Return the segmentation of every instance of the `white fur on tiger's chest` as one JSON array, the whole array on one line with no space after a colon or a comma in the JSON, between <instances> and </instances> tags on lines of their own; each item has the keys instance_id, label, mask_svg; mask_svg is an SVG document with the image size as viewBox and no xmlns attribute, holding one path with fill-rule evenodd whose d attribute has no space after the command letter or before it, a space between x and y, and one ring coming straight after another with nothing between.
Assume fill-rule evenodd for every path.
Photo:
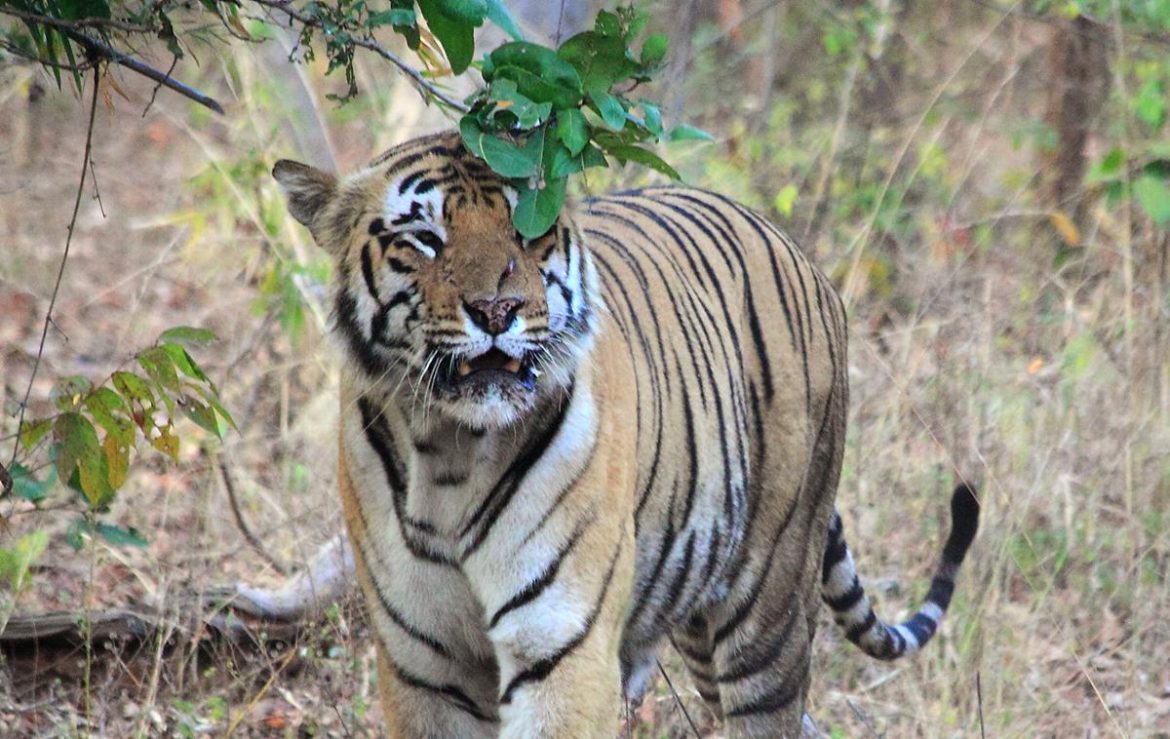
<instances>
[{"instance_id":1,"label":"white fur on tiger's chest","mask_svg":"<svg viewBox=\"0 0 1170 739\"><path fill-rule=\"evenodd\" d=\"M439 422L411 429L413 447L408 457L406 511L411 518L429 524L440 537L455 537L475 508L498 482L515 450L501 434L477 434L452 422Z\"/></svg>"}]
</instances>

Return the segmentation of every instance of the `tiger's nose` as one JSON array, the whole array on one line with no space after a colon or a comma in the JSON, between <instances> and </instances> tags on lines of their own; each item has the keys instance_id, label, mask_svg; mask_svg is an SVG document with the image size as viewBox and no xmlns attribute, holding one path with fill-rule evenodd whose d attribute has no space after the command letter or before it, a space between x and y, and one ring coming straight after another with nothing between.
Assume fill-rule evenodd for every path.
<instances>
[{"instance_id":1,"label":"tiger's nose","mask_svg":"<svg viewBox=\"0 0 1170 739\"><path fill-rule=\"evenodd\" d=\"M520 309L526 302L520 298L498 298L464 302L464 307L468 315L474 324L484 331L494 336L505 332L512 326Z\"/></svg>"}]
</instances>

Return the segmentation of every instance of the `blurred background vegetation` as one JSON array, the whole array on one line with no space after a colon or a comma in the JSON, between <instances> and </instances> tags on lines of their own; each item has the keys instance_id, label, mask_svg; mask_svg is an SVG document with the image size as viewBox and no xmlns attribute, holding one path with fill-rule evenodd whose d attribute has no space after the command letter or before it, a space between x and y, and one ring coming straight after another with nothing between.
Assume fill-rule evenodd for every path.
<instances>
[{"instance_id":1,"label":"blurred background vegetation","mask_svg":"<svg viewBox=\"0 0 1170 739\"><path fill-rule=\"evenodd\" d=\"M865 660L825 619L817 644L810 712L834 736L973 736L1156 735L1170 728L1170 369L1170 0L844 0L645 0L651 28L672 38L665 71L646 94L662 101L667 126L688 120L712 132L715 142L666 144L659 151L689 181L745 200L789 231L832 277L849 305L851 325L851 427L839 499L862 570L886 618L905 615L922 595L944 524L948 487L959 473L981 483L985 521L941 637L919 657L892 665ZM211 329L220 341L189 349L238 427L174 418L180 448L135 452L122 493L100 520L112 529L77 526L85 504L42 475L45 488L0 500L0 618L55 610L82 614L137 605L172 615L162 632L146 640L65 642L33 652L6 646L0 670L0 735L378 736L372 653L354 605L337 606L310 630L249 642L205 639L188 594L233 581L277 584L341 526L333 488L335 355L324 340L328 262L287 214L268 172L276 158L290 157L344 172L396 143L455 123L380 56L354 55L355 98L322 56L292 66L298 41L245 1L236 20L253 42L222 43L210 25L173 68L174 75L222 103L224 116L115 66L103 76L92 137L92 166L28 413L46 417L70 397L64 377L101 379L130 365L172 325ZM7 461L61 257L86 140L92 77L79 90L8 53L0 66L0 457ZM550 41L589 26L600 2L507 2L528 37ZM637 713L636 736L685 736L690 729L664 686ZM660 178L646 169L592 169L574 184L577 197ZM680 669L666 663L692 716L715 733ZM161 39L135 51L166 71L172 56ZM467 81L442 80L457 99L472 90ZM489 28L478 44L488 50L504 38Z\"/></svg>"}]
</instances>

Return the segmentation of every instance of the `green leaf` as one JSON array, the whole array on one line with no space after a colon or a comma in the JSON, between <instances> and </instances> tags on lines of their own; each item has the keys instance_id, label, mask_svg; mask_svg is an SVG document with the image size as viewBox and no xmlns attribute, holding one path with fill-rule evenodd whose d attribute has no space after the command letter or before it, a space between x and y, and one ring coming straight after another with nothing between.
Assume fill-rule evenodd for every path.
<instances>
[{"instance_id":1,"label":"green leaf","mask_svg":"<svg viewBox=\"0 0 1170 739\"><path fill-rule=\"evenodd\" d=\"M660 109L655 105L648 101L644 100L639 100L638 107L644 112L644 124L646 129L656 138L660 137L663 133L663 127Z\"/></svg>"},{"instance_id":2,"label":"green leaf","mask_svg":"<svg viewBox=\"0 0 1170 739\"><path fill-rule=\"evenodd\" d=\"M114 491L109 484L105 458L100 447L95 429L89 421L75 411L58 415L54 427L54 436L60 446L57 453L56 466L61 479L70 480L76 472L79 487L92 509L103 507L112 499Z\"/></svg>"},{"instance_id":3,"label":"green leaf","mask_svg":"<svg viewBox=\"0 0 1170 739\"><path fill-rule=\"evenodd\" d=\"M21 427L19 438L22 446L27 450L31 450L52 428L53 424L53 418L47 418L45 419L33 420L25 421Z\"/></svg>"},{"instance_id":4,"label":"green leaf","mask_svg":"<svg viewBox=\"0 0 1170 739\"><path fill-rule=\"evenodd\" d=\"M666 55L668 48L668 40L666 36L662 34L653 34L646 39L642 47L640 60L642 65L648 68L652 68L656 67L662 63Z\"/></svg>"},{"instance_id":5,"label":"green leaf","mask_svg":"<svg viewBox=\"0 0 1170 739\"><path fill-rule=\"evenodd\" d=\"M418 0L418 6L430 29L445 51L453 74L462 74L471 63L474 52L474 25L464 20L450 16L443 9L441 0Z\"/></svg>"},{"instance_id":6,"label":"green leaf","mask_svg":"<svg viewBox=\"0 0 1170 739\"><path fill-rule=\"evenodd\" d=\"M607 127L618 132L624 128L626 120L626 111L618 98L605 92L593 92L588 96Z\"/></svg>"},{"instance_id":7,"label":"green leaf","mask_svg":"<svg viewBox=\"0 0 1170 739\"><path fill-rule=\"evenodd\" d=\"M518 92L516 84L513 80L505 79L496 79L491 85L489 92L489 98L498 102L507 104L499 106L493 114L493 118L503 113L510 115L516 124L502 127L507 130L518 126L524 129L532 129L550 118L552 103L536 103Z\"/></svg>"},{"instance_id":8,"label":"green leaf","mask_svg":"<svg viewBox=\"0 0 1170 739\"><path fill-rule=\"evenodd\" d=\"M143 379L128 371L118 371L113 374L112 381L115 388L127 402L131 417L135 424L146 433L148 429L153 423L146 414L156 408L156 400L153 392L150 387Z\"/></svg>"},{"instance_id":9,"label":"green leaf","mask_svg":"<svg viewBox=\"0 0 1170 739\"><path fill-rule=\"evenodd\" d=\"M79 375L62 378L55 384L50 393L50 397L59 410L68 411L79 405L87 394L93 389L93 384L87 377Z\"/></svg>"},{"instance_id":10,"label":"green leaf","mask_svg":"<svg viewBox=\"0 0 1170 739\"><path fill-rule=\"evenodd\" d=\"M776 208L784 217L789 218L792 216L794 206L798 193L797 187L790 183L782 188L775 197L774 204Z\"/></svg>"},{"instance_id":11,"label":"green leaf","mask_svg":"<svg viewBox=\"0 0 1170 739\"><path fill-rule=\"evenodd\" d=\"M589 140L587 120L578 108L570 108L557 113L557 123L555 131L557 138L564 143L570 153L575 156L581 152Z\"/></svg>"},{"instance_id":12,"label":"green leaf","mask_svg":"<svg viewBox=\"0 0 1170 739\"><path fill-rule=\"evenodd\" d=\"M169 353L161 347L153 347L139 353L136 357L139 364L151 379L159 386L173 392L179 392L180 388L177 373Z\"/></svg>"},{"instance_id":13,"label":"green leaf","mask_svg":"<svg viewBox=\"0 0 1170 739\"><path fill-rule=\"evenodd\" d=\"M547 177L553 179L563 179L584 170L584 165L581 157L573 155L563 143L557 142L552 145L552 151L548 164L545 168Z\"/></svg>"},{"instance_id":14,"label":"green leaf","mask_svg":"<svg viewBox=\"0 0 1170 739\"><path fill-rule=\"evenodd\" d=\"M622 32L622 24L620 19L615 13L608 11L600 11L596 17L595 26L596 31L605 35L612 36L621 36Z\"/></svg>"},{"instance_id":15,"label":"green leaf","mask_svg":"<svg viewBox=\"0 0 1170 739\"><path fill-rule=\"evenodd\" d=\"M485 78L489 81L498 77L510 78L517 82L520 92L536 102L552 102L557 108L570 107L580 100L582 84L576 69L550 49L530 42L509 42L497 48L489 55L490 67L485 68ZM527 76L534 76L553 88L560 88L570 93L575 93L577 97L566 102L532 94L526 87ZM530 75L520 75L506 68L522 70Z\"/></svg>"},{"instance_id":16,"label":"green leaf","mask_svg":"<svg viewBox=\"0 0 1170 739\"><path fill-rule=\"evenodd\" d=\"M520 146L485 132L471 116L464 116L460 123L461 134L470 151L483 159L496 173L509 178L527 178L536 174L541 160L545 131L544 127L532 135Z\"/></svg>"},{"instance_id":17,"label":"green leaf","mask_svg":"<svg viewBox=\"0 0 1170 739\"><path fill-rule=\"evenodd\" d=\"M130 412L121 396L107 387L99 387L85 399L85 408L96 423L111 437L118 439L127 444L131 443L134 438L134 425L129 416Z\"/></svg>"},{"instance_id":18,"label":"green leaf","mask_svg":"<svg viewBox=\"0 0 1170 739\"><path fill-rule=\"evenodd\" d=\"M97 435L91 423L77 412L61 413L54 422L54 438L59 446L55 462L60 479L67 479L72 476L82 458L96 454L99 447Z\"/></svg>"},{"instance_id":19,"label":"green leaf","mask_svg":"<svg viewBox=\"0 0 1170 739\"><path fill-rule=\"evenodd\" d=\"M168 355L176 368L186 376L206 383L210 383L210 380L186 350L182 347L176 344L166 343L168 344L162 344L160 348Z\"/></svg>"},{"instance_id":20,"label":"green leaf","mask_svg":"<svg viewBox=\"0 0 1170 739\"><path fill-rule=\"evenodd\" d=\"M647 149L633 145L618 144L607 146L604 151L623 162L632 161L649 167L676 180L682 179L678 172L656 154Z\"/></svg>"},{"instance_id":21,"label":"green leaf","mask_svg":"<svg viewBox=\"0 0 1170 739\"><path fill-rule=\"evenodd\" d=\"M57 480L56 469L50 466L46 480L37 480L33 472L17 461L9 470L13 483L12 492L18 497L35 504L45 499Z\"/></svg>"},{"instance_id":22,"label":"green leaf","mask_svg":"<svg viewBox=\"0 0 1170 739\"><path fill-rule=\"evenodd\" d=\"M586 31L571 37L555 52L558 56L573 65L580 77L582 87L586 93L605 93L618 81L625 79L635 72L635 67L626 56L626 44L620 37L609 36L593 31Z\"/></svg>"},{"instance_id":23,"label":"green leaf","mask_svg":"<svg viewBox=\"0 0 1170 739\"><path fill-rule=\"evenodd\" d=\"M1133 100L1133 107L1136 117L1152 129L1159 129L1166 120L1167 110L1167 103L1165 91L1160 80L1153 78L1146 81Z\"/></svg>"},{"instance_id":24,"label":"green leaf","mask_svg":"<svg viewBox=\"0 0 1170 739\"><path fill-rule=\"evenodd\" d=\"M214 409L218 416L232 428L238 430L233 418L229 412L224 408L213 389L201 386L197 386L194 390ZM224 429L221 429L219 435L222 439Z\"/></svg>"},{"instance_id":25,"label":"green leaf","mask_svg":"<svg viewBox=\"0 0 1170 739\"><path fill-rule=\"evenodd\" d=\"M123 528L118 526L106 523L98 523L95 527L95 532L109 543L115 546L122 546L145 547L148 543L147 539L134 527Z\"/></svg>"},{"instance_id":26,"label":"green leaf","mask_svg":"<svg viewBox=\"0 0 1170 739\"><path fill-rule=\"evenodd\" d=\"M202 428L218 437L223 437L214 411L210 406L190 396L183 396L180 406L184 414Z\"/></svg>"},{"instance_id":27,"label":"green leaf","mask_svg":"<svg viewBox=\"0 0 1170 739\"><path fill-rule=\"evenodd\" d=\"M1133 187L1134 193L1141 207L1156 225L1163 226L1170 222L1170 189L1162 179L1144 173L1134 183Z\"/></svg>"},{"instance_id":28,"label":"green leaf","mask_svg":"<svg viewBox=\"0 0 1170 739\"><path fill-rule=\"evenodd\" d=\"M486 18L510 36L514 41L523 41L524 37L518 26L501 0L486 0Z\"/></svg>"},{"instance_id":29,"label":"green leaf","mask_svg":"<svg viewBox=\"0 0 1170 739\"><path fill-rule=\"evenodd\" d=\"M216 341L218 337L211 331L206 329L186 326L180 326L168 329L160 334L157 341L182 344L188 346L206 346Z\"/></svg>"},{"instance_id":30,"label":"green leaf","mask_svg":"<svg viewBox=\"0 0 1170 739\"><path fill-rule=\"evenodd\" d=\"M696 127L685 124L680 124L671 130L667 137L670 142L691 140L714 141L713 137L707 132Z\"/></svg>"},{"instance_id":31,"label":"green leaf","mask_svg":"<svg viewBox=\"0 0 1170 739\"><path fill-rule=\"evenodd\" d=\"M513 223L519 233L528 239L536 238L546 233L554 225L564 202L566 181L561 179L547 181L545 187L538 190L527 188L521 192L513 217Z\"/></svg>"},{"instance_id":32,"label":"green leaf","mask_svg":"<svg viewBox=\"0 0 1170 739\"><path fill-rule=\"evenodd\" d=\"M444 14L453 19L459 20L477 27L481 25L487 12L487 2L483 0L436 0L436 4Z\"/></svg>"},{"instance_id":33,"label":"green leaf","mask_svg":"<svg viewBox=\"0 0 1170 739\"><path fill-rule=\"evenodd\" d=\"M552 156L546 176L551 179L561 179L580 172L591 167L608 167L604 154L594 145L588 144L579 155L572 156L563 145L558 145Z\"/></svg>"},{"instance_id":34,"label":"green leaf","mask_svg":"<svg viewBox=\"0 0 1170 739\"><path fill-rule=\"evenodd\" d=\"M504 65L496 68L493 77L493 85L497 80L508 79L515 83L520 94L535 102L551 104L554 108L561 109L573 107L581 101L580 89L552 82L538 74L513 65Z\"/></svg>"},{"instance_id":35,"label":"green leaf","mask_svg":"<svg viewBox=\"0 0 1170 739\"><path fill-rule=\"evenodd\" d=\"M1121 172L1126 160L1124 149L1115 147L1096 165L1090 169L1086 177L1086 182L1094 184L1114 179Z\"/></svg>"}]
</instances>

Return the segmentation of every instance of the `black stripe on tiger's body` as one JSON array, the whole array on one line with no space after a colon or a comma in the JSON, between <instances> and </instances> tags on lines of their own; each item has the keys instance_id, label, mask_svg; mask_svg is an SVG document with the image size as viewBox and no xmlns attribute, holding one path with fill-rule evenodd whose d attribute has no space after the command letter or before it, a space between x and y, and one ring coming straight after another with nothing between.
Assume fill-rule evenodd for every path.
<instances>
[{"instance_id":1,"label":"black stripe on tiger's body","mask_svg":"<svg viewBox=\"0 0 1170 739\"><path fill-rule=\"evenodd\" d=\"M528 241L510 225L520 194L463 149L456 134L446 133L407 142L343 179L286 161L274 169L295 215L335 259L335 329L342 339L340 493L380 655L382 700L390 735L406 737L613 737L621 700L640 698L663 642L673 641L728 737L795 736L802 731L811 642L822 597L851 641L876 658L891 659L922 647L936 632L976 527L978 505L971 489L961 485L952 505L953 527L924 606L907 623L886 626L875 615L857 577L834 504L844 442L848 395L845 311L827 279L783 233L754 212L718 194L695 189L656 187L598 197L568 207L548 234Z\"/></svg>"}]
</instances>

